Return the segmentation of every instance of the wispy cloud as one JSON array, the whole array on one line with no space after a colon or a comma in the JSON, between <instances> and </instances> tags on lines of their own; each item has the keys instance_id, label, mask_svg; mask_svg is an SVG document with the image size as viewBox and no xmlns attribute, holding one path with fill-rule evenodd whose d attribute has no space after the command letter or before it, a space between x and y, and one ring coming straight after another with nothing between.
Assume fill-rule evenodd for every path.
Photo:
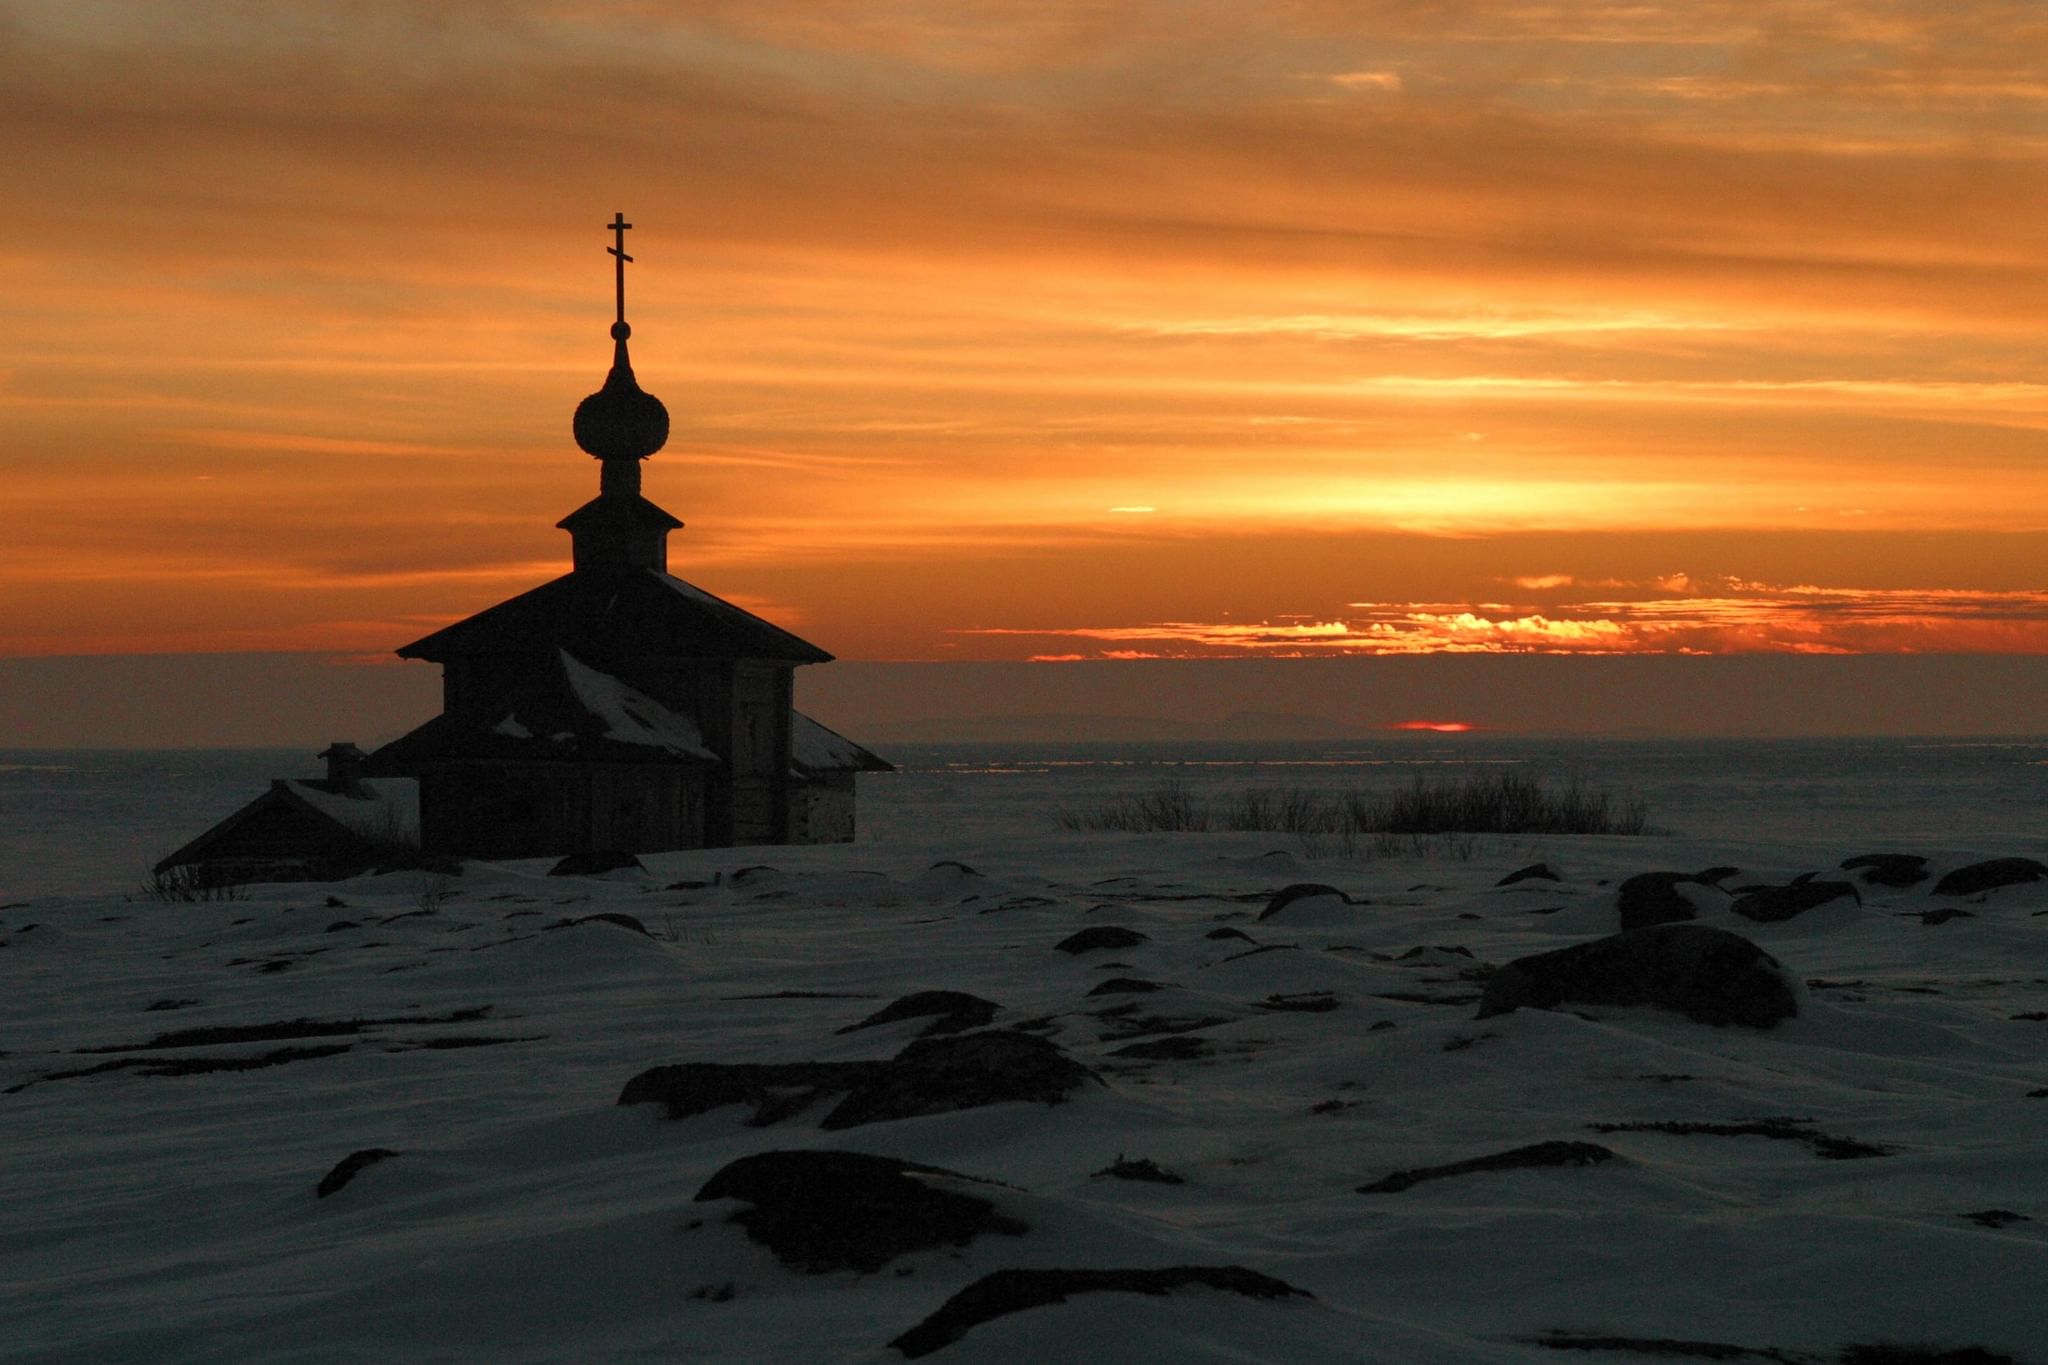
<instances>
[{"instance_id":1,"label":"wispy cloud","mask_svg":"<svg viewBox=\"0 0 2048 1365\"><path fill-rule=\"evenodd\" d=\"M1065 652L1059 636L944 636L938 621L1133 621L1161 635L1087 637L1090 651L2036 647L2031 609L1728 587L1627 588L1596 547L1630 538L1783 531L1797 540L1743 580L1822 584L1936 533L1957 553L1915 558L1916 580L1960 591L2031 581L2048 512L2048 388L2039 372L2048 15L2002 0L1630 0L1626 3L1157 0L504 0L504 4L17 0L0 13L0 113L19 134L0 168L0 268L9 325L0 346L0 459L17 535L0 598L6 649L175 640L180 648L379 643L412 611L460 615L560 561L555 521L593 486L566 419L607 363L610 275L597 225L620 207L637 221L634 359L676 423L648 490L691 523L678 563L817 625L846 656L928 657L952 647ZM1356 540L1409 536L1381 583L1340 582ZM1514 562L1489 546L1556 531L1594 549ZM1209 552L1224 535L1264 538L1234 559ZM1280 613L1322 602L1316 633Z\"/></svg>"},{"instance_id":2,"label":"wispy cloud","mask_svg":"<svg viewBox=\"0 0 2048 1365\"><path fill-rule=\"evenodd\" d=\"M1567 603L1539 610L1507 604L1354 603L1345 618L1304 623L1164 622L1120 627L982 628L962 633L1087 640L1113 644L1146 643L1155 653L1176 656L1475 653L1596 654L1649 653L1735 653L2048 652L2048 590L1869 589L1724 581L1717 595L1678 595ZM1120 658L1114 649L1087 655L1034 655L1039 658ZM1672 591L1653 582L1640 585L1646 592ZM1557 586L1545 577L1534 584Z\"/></svg>"}]
</instances>

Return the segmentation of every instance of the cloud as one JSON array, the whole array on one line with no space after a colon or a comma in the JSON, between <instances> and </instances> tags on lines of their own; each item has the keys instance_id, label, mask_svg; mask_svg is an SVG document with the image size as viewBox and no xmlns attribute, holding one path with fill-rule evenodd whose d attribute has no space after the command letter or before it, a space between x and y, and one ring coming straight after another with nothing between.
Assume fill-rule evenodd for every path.
<instances>
[{"instance_id":1,"label":"cloud","mask_svg":"<svg viewBox=\"0 0 2048 1365\"><path fill-rule=\"evenodd\" d=\"M687 562L876 648L931 650L938 620L1033 619L1014 596L1111 537L1150 552L1059 591L1047 612L1186 626L1160 648L1233 650L2033 646L2028 620L1894 605L1857 614L1788 588L1758 621L1705 602L1771 595L1677 584L1694 615L1560 603L1649 572L1577 568L1493 610L1466 600L1498 591L1438 557L1435 583L1351 584L1291 549L1307 536L1394 531L1468 541L1537 533L1800 532L1799 563L1769 563L1773 582L1829 582L1848 523L1875 537L2048 526L2048 389L2039 380L2048 15L1988 0L1728 0L1499 4L1475 0L1043 0L509 0L492 6L299 0L20 0L0 13L0 117L20 133L0 169L0 264L11 324L0 344L0 470L20 515L7 614L36 648L134 638L330 640L334 620L384 628L419 607L457 615L561 548L551 523L590 492L565 416L603 375L611 277L599 225L620 207L636 220L635 360L676 421L648 488L692 521ZM1233 572L1235 618L1372 595L1337 635L1230 634L1190 541L1229 531L1271 537ZM2032 543L1985 541L1919 581L2027 581ZM257 600L266 581L305 597L296 613ZM925 583L1003 603L977 615ZM1142 496L1172 516L1103 515Z\"/></svg>"},{"instance_id":2,"label":"cloud","mask_svg":"<svg viewBox=\"0 0 2048 1365\"><path fill-rule=\"evenodd\" d=\"M1227 657L1236 654L1310 656L1319 654L1533 653L1533 654L2014 652L2048 654L2048 590L1870 589L1725 581L1720 596L1683 596L1562 604L1539 612L1501 604L1461 607L1413 603L1351 604L1355 613L1340 621L1289 623L1198 623L1181 621L1123 627L983 628L960 633L1147 643L1155 648L1146 656L1128 656L1113 650L1077 657Z\"/></svg>"}]
</instances>

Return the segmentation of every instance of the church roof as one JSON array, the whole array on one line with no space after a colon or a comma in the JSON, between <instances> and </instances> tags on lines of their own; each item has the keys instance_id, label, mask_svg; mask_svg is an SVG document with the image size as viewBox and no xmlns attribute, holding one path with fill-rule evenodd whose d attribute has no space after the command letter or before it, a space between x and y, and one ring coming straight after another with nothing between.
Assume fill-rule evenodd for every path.
<instances>
[{"instance_id":1,"label":"church roof","mask_svg":"<svg viewBox=\"0 0 2048 1365\"><path fill-rule=\"evenodd\" d=\"M380 749L371 761L381 769L406 768L423 763L464 759L718 763L717 755L706 746L697 723L612 676L557 649L553 667L542 670L527 685L486 716L472 717L443 713Z\"/></svg>"},{"instance_id":2,"label":"church roof","mask_svg":"<svg viewBox=\"0 0 2048 1365\"><path fill-rule=\"evenodd\" d=\"M538 648L564 649L586 658L608 659L622 654L760 660L803 664L829 662L833 656L783 629L672 575L652 569L628 569L606 574L584 570L567 574L398 649L399 656L440 662L470 655L529 653Z\"/></svg>"}]
</instances>

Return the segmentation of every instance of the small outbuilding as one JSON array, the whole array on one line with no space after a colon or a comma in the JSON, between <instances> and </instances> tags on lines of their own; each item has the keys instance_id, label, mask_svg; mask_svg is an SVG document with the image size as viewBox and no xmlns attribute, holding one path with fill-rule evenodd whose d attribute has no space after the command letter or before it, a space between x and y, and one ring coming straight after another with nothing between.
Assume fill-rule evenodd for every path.
<instances>
[{"instance_id":1,"label":"small outbuilding","mask_svg":"<svg viewBox=\"0 0 2048 1365\"><path fill-rule=\"evenodd\" d=\"M419 846L418 784L408 777L364 777L365 754L352 743L341 742L318 755L328 763L325 779L275 779L264 793L154 865L159 877L190 868L200 884L221 885L252 881L325 880L348 876L410 856Z\"/></svg>"}]
</instances>

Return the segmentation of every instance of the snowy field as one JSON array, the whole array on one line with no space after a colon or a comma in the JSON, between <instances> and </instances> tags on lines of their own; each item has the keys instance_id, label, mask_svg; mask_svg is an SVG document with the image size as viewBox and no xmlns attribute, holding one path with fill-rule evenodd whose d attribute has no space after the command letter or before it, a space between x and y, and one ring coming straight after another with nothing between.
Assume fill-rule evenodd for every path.
<instances>
[{"instance_id":1,"label":"snowy field","mask_svg":"<svg viewBox=\"0 0 2048 1365\"><path fill-rule=\"evenodd\" d=\"M169 905L105 893L42 896L0 908L0 1132L0 1357L12 1362L615 1361L893 1361L929 1346L932 1361L2048 1361L2048 880L1938 896L1933 878L1988 857L2048 858L2048 839L1813 837L1477 838L1379 857L1312 857L1283 835L1071 835L1035 822L990 833L901 830L856 846L654 855L644 874L549 879L544 862L254 888L246 901ZM1702 1023L1670 1008L1574 1002L1478 1017L1492 968L1616 932L1625 877L1722 865L1735 873L1677 887L1701 924L1742 934L1782 962L1799 1014L1770 1028ZM1088 1072L1058 1099L975 1103L977 1084L852 1123L866 1068L692 1072L698 1107L617 1102L633 1078L657 1066L884 1062L933 1038L1020 1037ZM1113 1286L899 1341L985 1275L1013 1269L1242 1268L1157 1294ZM857 1152L944 1168L895 1182L824 1181L795 1208L698 1192L737 1159L789 1149ZM1911 887L1870 886L1773 923L1734 914L1737 888L1839 878L1843 858L1881 850L1926 854L1931 878ZM969 993L995 1009L914 1017L843 1031L914 991ZM1435 1173L1429 1169L1533 1147L1563 1163ZM934 1199L965 1219L931 1246L912 1245ZM1322 882L1344 894L1299 899L1260 919L1275 891ZM1130 929L1122 947L1058 948L1080 930ZM1540 860L1562 879L1497 882ZM390 1151L338 1183L344 1156Z\"/></svg>"}]
</instances>

